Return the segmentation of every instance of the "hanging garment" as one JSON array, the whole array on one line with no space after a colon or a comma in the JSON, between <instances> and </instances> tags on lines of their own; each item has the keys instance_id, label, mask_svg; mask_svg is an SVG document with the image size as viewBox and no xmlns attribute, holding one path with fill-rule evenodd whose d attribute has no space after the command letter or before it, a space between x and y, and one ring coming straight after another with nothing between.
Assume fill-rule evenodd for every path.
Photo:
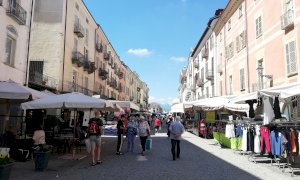
<instances>
[{"instance_id":1,"label":"hanging garment","mask_svg":"<svg viewBox=\"0 0 300 180\"><path fill-rule=\"evenodd\" d=\"M291 147L291 151L294 155L295 154L297 153L296 138L295 133L293 129L291 129L290 134Z\"/></svg>"},{"instance_id":2,"label":"hanging garment","mask_svg":"<svg viewBox=\"0 0 300 180\"><path fill-rule=\"evenodd\" d=\"M241 125L238 125L236 126L235 137L242 137L243 136L243 132L242 127Z\"/></svg>"},{"instance_id":3,"label":"hanging garment","mask_svg":"<svg viewBox=\"0 0 300 180\"><path fill-rule=\"evenodd\" d=\"M254 145L254 152L257 153L261 153L260 140L260 126L258 125L255 126L255 130L256 134L255 132Z\"/></svg>"},{"instance_id":4,"label":"hanging garment","mask_svg":"<svg viewBox=\"0 0 300 180\"><path fill-rule=\"evenodd\" d=\"M233 124L226 124L225 133L225 137L227 138L231 138L235 137L235 129Z\"/></svg>"},{"instance_id":5,"label":"hanging garment","mask_svg":"<svg viewBox=\"0 0 300 180\"><path fill-rule=\"evenodd\" d=\"M300 148L300 134L298 130L298 145ZM300 156L300 149L298 153Z\"/></svg>"},{"instance_id":6,"label":"hanging garment","mask_svg":"<svg viewBox=\"0 0 300 180\"><path fill-rule=\"evenodd\" d=\"M275 119L277 119L282 118L280 110L279 100L278 97L275 97L273 108L274 113L275 117Z\"/></svg>"},{"instance_id":7,"label":"hanging garment","mask_svg":"<svg viewBox=\"0 0 300 180\"><path fill-rule=\"evenodd\" d=\"M244 129L243 130L242 145L242 151L247 151L247 132L248 132L246 128Z\"/></svg>"},{"instance_id":8,"label":"hanging garment","mask_svg":"<svg viewBox=\"0 0 300 180\"><path fill-rule=\"evenodd\" d=\"M270 123L273 119L275 117L274 112L269 100L269 97L265 97L263 98L264 110L264 117L263 124L265 125Z\"/></svg>"},{"instance_id":9,"label":"hanging garment","mask_svg":"<svg viewBox=\"0 0 300 180\"><path fill-rule=\"evenodd\" d=\"M260 146L261 152L271 153L269 152L271 152L270 141L270 132L268 128L266 127L261 127L260 130L260 144L261 148Z\"/></svg>"},{"instance_id":10,"label":"hanging garment","mask_svg":"<svg viewBox=\"0 0 300 180\"><path fill-rule=\"evenodd\" d=\"M249 105L249 116L250 118L254 118L255 116L254 110L253 106L254 102L253 100L246 100L248 101L244 101Z\"/></svg>"},{"instance_id":11,"label":"hanging garment","mask_svg":"<svg viewBox=\"0 0 300 180\"><path fill-rule=\"evenodd\" d=\"M207 134L206 127L205 123L200 123L199 132L201 135L206 135Z\"/></svg>"},{"instance_id":12,"label":"hanging garment","mask_svg":"<svg viewBox=\"0 0 300 180\"><path fill-rule=\"evenodd\" d=\"M281 158L283 151L284 139L282 133L280 132L272 131L270 135L271 147L271 151L273 155L280 156Z\"/></svg>"},{"instance_id":13,"label":"hanging garment","mask_svg":"<svg viewBox=\"0 0 300 180\"><path fill-rule=\"evenodd\" d=\"M250 151L254 152L254 138L255 130L252 128L250 128L247 133L247 150Z\"/></svg>"}]
</instances>

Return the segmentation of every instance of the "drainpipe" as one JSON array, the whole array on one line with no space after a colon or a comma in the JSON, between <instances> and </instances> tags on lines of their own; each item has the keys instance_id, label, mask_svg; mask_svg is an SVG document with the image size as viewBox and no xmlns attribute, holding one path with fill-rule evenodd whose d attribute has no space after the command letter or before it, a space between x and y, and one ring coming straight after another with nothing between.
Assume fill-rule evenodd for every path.
<instances>
[{"instance_id":1,"label":"drainpipe","mask_svg":"<svg viewBox=\"0 0 300 180\"><path fill-rule=\"evenodd\" d=\"M225 60L224 67L225 65L224 75L225 77L224 76L225 80L225 94L228 95L227 90L227 60L225 56ZM226 24L224 24L224 29L223 27L224 31L224 42L225 54L226 56L226 28L225 30Z\"/></svg>"},{"instance_id":2,"label":"drainpipe","mask_svg":"<svg viewBox=\"0 0 300 180\"><path fill-rule=\"evenodd\" d=\"M62 82L61 86L62 84L61 92L65 91L64 90L63 87L64 89L64 75L65 59L66 43L66 37L67 21L67 14L68 0L66 0L65 16L65 22L64 37L64 43L63 58L63 62L62 77Z\"/></svg>"},{"instance_id":3,"label":"drainpipe","mask_svg":"<svg viewBox=\"0 0 300 180\"><path fill-rule=\"evenodd\" d=\"M31 32L32 22L33 18L32 20L34 0L32 0L31 7L30 20L29 27L28 38L27 53L26 67L25 74L25 84L23 85L28 86L28 81L29 77L28 73L29 69L29 54L30 48Z\"/></svg>"},{"instance_id":4,"label":"drainpipe","mask_svg":"<svg viewBox=\"0 0 300 180\"><path fill-rule=\"evenodd\" d=\"M248 21L247 16L247 2L245 1L244 0L245 4L245 29L246 37L245 35L246 39L246 52L247 56L246 54L247 68L247 75L248 93L250 93L250 76L249 72L250 74L249 65L249 48L248 44L249 46L248 41L248 23L247 19Z\"/></svg>"},{"instance_id":5,"label":"drainpipe","mask_svg":"<svg viewBox=\"0 0 300 180\"><path fill-rule=\"evenodd\" d=\"M97 33L97 27L95 30L95 40L94 47L95 45L94 52L95 50L94 57L94 61L96 67L96 60L97 60L96 55L97 51L96 53L96 47L97 39L96 41ZM97 67L94 72L94 81L93 86L94 84L93 91L93 95L95 91L96 77L96 71L99 70L99 66L98 68L99 65L97 61L97 66Z\"/></svg>"}]
</instances>

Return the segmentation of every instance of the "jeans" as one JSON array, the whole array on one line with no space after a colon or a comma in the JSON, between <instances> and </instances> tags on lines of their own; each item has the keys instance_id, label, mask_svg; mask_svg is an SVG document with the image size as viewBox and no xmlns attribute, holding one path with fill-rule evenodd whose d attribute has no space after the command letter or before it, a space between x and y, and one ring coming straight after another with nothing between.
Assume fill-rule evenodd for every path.
<instances>
[{"instance_id":1,"label":"jeans","mask_svg":"<svg viewBox=\"0 0 300 180\"><path fill-rule=\"evenodd\" d=\"M118 134L118 141L117 148L117 152L120 152L122 148L123 140L123 134Z\"/></svg>"},{"instance_id":2,"label":"jeans","mask_svg":"<svg viewBox=\"0 0 300 180\"><path fill-rule=\"evenodd\" d=\"M134 148L135 135L132 134L128 134L127 136L128 140L127 147L127 151L129 151L133 152Z\"/></svg>"},{"instance_id":3,"label":"jeans","mask_svg":"<svg viewBox=\"0 0 300 180\"><path fill-rule=\"evenodd\" d=\"M145 151L145 147L147 136L140 136L141 146L142 146L142 150Z\"/></svg>"},{"instance_id":4,"label":"jeans","mask_svg":"<svg viewBox=\"0 0 300 180\"><path fill-rule=\"evenodd\" d=\"M174 161L175 159L175 147L177 144L177 154L176 155L178 159L180 156L180 140L177 140L171 139L171 143L172 147L171 150L173 157Z\"/></svg>"}]
</instances>

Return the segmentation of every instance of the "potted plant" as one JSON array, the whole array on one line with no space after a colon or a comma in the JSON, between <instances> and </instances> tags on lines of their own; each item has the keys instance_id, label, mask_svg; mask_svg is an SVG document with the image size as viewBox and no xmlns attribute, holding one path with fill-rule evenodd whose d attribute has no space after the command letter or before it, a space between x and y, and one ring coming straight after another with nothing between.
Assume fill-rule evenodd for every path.
<instances>
[{"instance_id":1,"label":"potted plant","mask_svg":"<svg viewBox=\"0 0 300 180\"><path fill-rule=\"evenodd\" d=\"M47 145L37 146L35 153L34 151L35 163L35 170L38 171L42 171L46 169L48 165L48 161L50 150L51 150L51 146Z\"/></svg>"},{"instance_id":2,"label":"potted plant","mask_svg":"<svg viewBox=\"0 0 300 180\"><path fill-rule=\"evenodd\" d=\"M9 179L11 170L12 169L13 161L9 156L9 148L0 148L0 179L7 180Z\"/></svg>"}]
</instances>

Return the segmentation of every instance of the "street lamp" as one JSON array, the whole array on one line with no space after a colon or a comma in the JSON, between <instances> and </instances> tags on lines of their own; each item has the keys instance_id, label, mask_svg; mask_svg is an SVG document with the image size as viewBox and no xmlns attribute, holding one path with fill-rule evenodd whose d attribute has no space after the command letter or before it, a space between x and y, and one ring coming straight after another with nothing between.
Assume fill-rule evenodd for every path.
<instances>
[{"instance_id":1,"label":"street lamp","mask_svg":"<svg viewBox=\"0 0 300 180\"><path fill-rule=\"evenodd\" d=\"M263 70L264 68L260 66L258 67L256 68L258 69L256 69L258 73L258 74L261 78L259 82L261 86L262 81L261 83L262 77L266 77L269 81L270 79L270 87L273 87L273 75L265 75L263 74Z\"/></svg>"}]
</instances>

